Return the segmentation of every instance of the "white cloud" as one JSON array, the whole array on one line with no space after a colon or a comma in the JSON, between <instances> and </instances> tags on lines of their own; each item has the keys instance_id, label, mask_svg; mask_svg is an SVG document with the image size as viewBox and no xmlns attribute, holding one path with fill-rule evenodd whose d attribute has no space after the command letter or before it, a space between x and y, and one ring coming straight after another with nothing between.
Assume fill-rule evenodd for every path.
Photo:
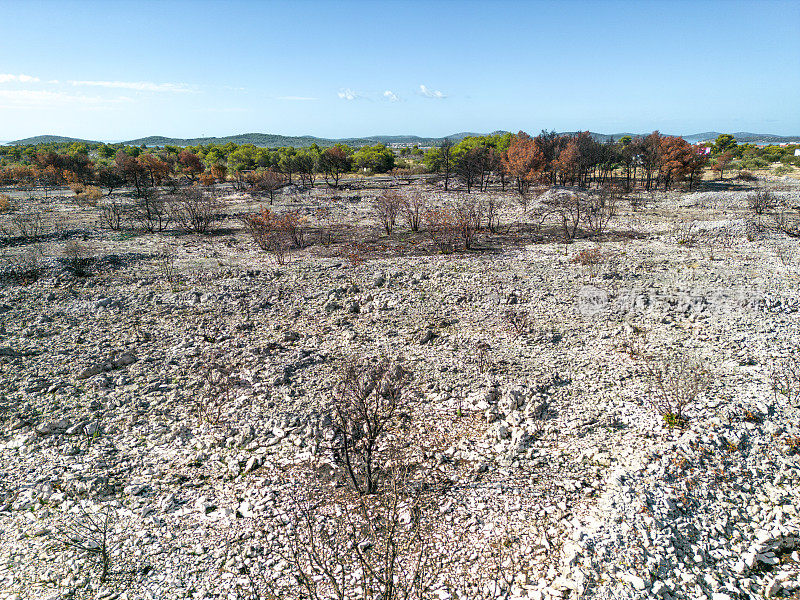
<instances>
[{"instance_id":1,"label":"white cloud","mask_svg":"<svg viewBox=\"0 0 800 600\"><path fill-rule=\"evenodd\" d=\"M419 94L425 97L429 98L438 99L442 99L447 98L445 94L438 90L433 90L424 85L419 85Z\"/></svg>"},{"instance_id":2,"label":"white cloud","mask_svg":"<svg viewBox=\"0 0 800 600\"><path fill-rule=\"evenodd\" d=\"M206 107L205 108L201 108L193 109L197 112L226 114L233 113L248 113L253 111L249 108L237 107Z\"/></svg>"},{"instance_id":3,"label":"white cloud","mask_svg":"<svg viewBox=\"0 0 800 600\"><path fill-rule=\"evenodd\" d=\"M383 92L383 97L388 100L392 102L398 102L400 99L397 94L396 94L390 90L387 90Z\"/></svg>"},{"instance_id":4,"label":"white cloud","mask_svg":"<svg viewBox=\"0 0 800 600\"><path fill-rule=\"evenodd\" d=\"M35 83L40 81L39 78L23 74L0 74L0 83L18 82L23 83Z\"/></svg>"},{"instance_id":5,"label":"white cloud","mask_svg":"<svg viewBox=\"0 0 800 600\"><path fill-rule=\"evenodd\" d=\"M315 101L319 99L314 97L292 96L280 96L275 99L281 100L292 101Z\"/></svg>"},{"instance_id":6,"label":"white cloud","mask_svg":"<svg viewBox=\"0 0 800 600\"><path fill-rule=\"evenodd\" d=\"M79 86L100 87L118 89L128 89L137 91L156 92L179 93L185 93L193 91L190 87L184 84L174 83L157 83L145 81L136 82L118 81L71 80L67 82L74 86Z\"/></svg>"},{"instance_id":7,"label":"white cloud","mask_svg":"<svg viewBox=\"0 0 800 600\"><path fill-rule=\"evenodd\" d=\"M344 88L338 92L338 96L340 99L344 99L349 101L354 100L361 96L350 88Z\"/></svg>"},{"instance_id":8,"label":"white cloud","mask_svg":"<svg viewBox=\"0 0 800 600\"><path fill-rule=\"evenodd\" d=\"M90 107L99 107L103 105L115 104L132 100L126 97L106 98L41 90L0 90L0 100L4 100L19 108L44 107L54 107L68 105L80 105Z\"/></svg>"}]
</instances>

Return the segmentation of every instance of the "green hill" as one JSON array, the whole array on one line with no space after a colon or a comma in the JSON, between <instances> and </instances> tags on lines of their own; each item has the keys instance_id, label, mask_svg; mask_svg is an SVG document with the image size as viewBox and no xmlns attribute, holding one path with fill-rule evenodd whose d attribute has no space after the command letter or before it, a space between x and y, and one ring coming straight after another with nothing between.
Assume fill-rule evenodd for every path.
<instances>
[{"instance_id":1,"label":"green hill","mask_svg":"<svg viewBox=\"0 0 800 600\"><path fill-rule=\"evenodd\" d=\"M145 145L149 147L166 145L187 146L213 144L225 144L231 142L237 144L252 144L259 147L274 148L291 146L296 148L309 146L315 144L321 147L330 147L337 143L342 143L353 146L373 145L379 143L388 145L394 143L417 144L423 146L439 145L444 138L407 135L379 135L362 138L343 138L339 139L323 138L308 135L300 136L286 136L274 134L254 133L247 133L221 137L183 138L170 138L162 136L151 136L125 141L124 144L140 146ZM456 142L466 137L484 135L479 133L463 132L446 136Z\"/></svg>"},{"instance_id":2,"label":"green hill","mask_svg":"<svg viewBox=\"0 0 800 600\"><path fill-rule=\"evenodd\" d=\"M296 147L307 147L315 143L321 147L330 146L340 142L358 146L375 143L374 139L352 138L338 140L308 136L286 136L274 134L254 133L248 133L221 137L183 138L169 138L161 136L152 136L125 141L124 144L129 145L163 146L165 145L186 146L233 143L238 144L252 144L259 147L274 148L291 146Z\"/></svg>"},{"instance_id":3,"label":"green hill","mask_svg":"<svg viewBox=\"0 0 800 600\"><path fill-rule=\"evenodd\" d=\"M129 140L120 143L127 145L158 147L169 145L178 146L187 146L234 143L239 145L248 144L268 148L290 147L301 148L316 144L321 147L330 147L337 143L342 143L355 147L380 143L388 145L393 144L416 144L420 146L438 146L445 137L427 137L412 135L379 135L360 138L346 138L338 139L322 138L308 135L298 136L258 133L247 133L220 137L176 138L161 136L151 136ZM40 135L10 142L6 145L31 145L51 143L78 143L97 144L102 142L54 135ZM771 143L788 142L800 140L800 136L783 136L745 132L737 132L732 134L739 143ZM615 141L626 135L635 137L648 134L624 133L605 134L590 131L591 137L600 142ZM710 131L702 133L680 136L692 143L715 139L721 133ZM445 136L456 143L468 136L480 136L485 134L470 132L461 132ZM560 135L570 135L578 132L560 132ZM506 133L502 131L494 131L491 135Z\"/></svg>"},{"instance_id":4,"label":"green hill","mask_svg":"<svg viewBox=\"0 0 800 600\"><path fill-rule=\"evenodd\" d=\"M77 143L96 144L101 142L70 137L51 135L40 135L34 137L8 142L7 145L33 145L51 143Z\"/></svg>"}]
</instances>

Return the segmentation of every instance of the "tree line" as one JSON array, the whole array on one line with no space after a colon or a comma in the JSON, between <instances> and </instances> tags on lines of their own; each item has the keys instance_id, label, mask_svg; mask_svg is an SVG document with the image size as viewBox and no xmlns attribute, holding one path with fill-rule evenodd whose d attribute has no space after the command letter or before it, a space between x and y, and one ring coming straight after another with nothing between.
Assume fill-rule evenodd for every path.
<instances>
[{"instance_id":1,"label":"tree line","mask_svg":"<svg viewBox=\"0 0 800 600\"><path fill-rule=\"evenodd\" d=\"M623 186L628 192L638 185L648 190L661 186L666 189L682 183L694 184L707 164L707 157L680 137L662 135L656 131L647 136L633 138L627 135L618 141L598 142L586 131L573 134L560 134L544 131L534 137L522 131L514 135L493 136L466 138L457 144L447 142L428 152L423 160L429 170L441 173L447 189L451 177L458 177L466 186L468 192L473 186L483 190L491 174L495 174L504 190L507 181L511 181L520 193L524 193L532 186L565 185L586 188L614 183Z\"/></svg>"},{"instance_id":2,"label":"tree line","mask_svg":"<svg viewBox=\"0 0 800 600\"><path fill-rule=\"evenodd\" d=\"M106 145L91 149L85 144L70 144L66 148L40 147L8 147L0 149L5 165L0 168L0 185L38 186L46 190L56 186L69 184L96 185L110 192L124 185L132 186L140 197L143 188L173 184L180 178L207 185L231 180L237 187L263 190L271 194L282 185L299 180L299 184L313 186L318 177L336 187L344 174L356 171L372 174L389 172L399 163L391 150L380 144L353 149L341 144L321 150L317 145L302 149L286 148L275 150L259 148L249 144L240 146L230 143L221 146L215 145L181 148L170 146L152 149L129 146L116 148Z\"/></svg>"},{"instance_id":3,"label":"tree line","mask_svg":"<svg viewBox=\"0 0 800 600\"><path fill-rule=\"evenodd\" d=\"M110 192L124 185L132 186L140 196L144 187L170 184L181 178L207 185L228 181L238 187L272 194L283 185L297 182L308 187L321 179L334 188L347 173L407 175L422 172L440 174L447 190L455 178L469 191L486 189L490 181L498 182L503 190L511 183L522 194L532 186L562 185L586 188L615 184L627 191L640 187L648 190L686 185L691 189L709 165L721 178L730 169L756 168L778 160L787 165L800 163L800 157L793 157L794 147L741 145L729 134L720 135L715 142L694 147L678 136L663 136L657 131L645 136L625 136L616 141L599 142L587 131L564 135L545 130L535 137L523 132L467 137L456 143L448 139L423 153L419 148L400 150L401 157L382 144L352 148L342 143L323 149L315 144L305 148L268 149L248 144L213 144L183 147L171 146L152 148L107 144L63 143L0 147L0 185L30 185L46 189L65 184L96 185Z\"/></svg>"}]
</instances>

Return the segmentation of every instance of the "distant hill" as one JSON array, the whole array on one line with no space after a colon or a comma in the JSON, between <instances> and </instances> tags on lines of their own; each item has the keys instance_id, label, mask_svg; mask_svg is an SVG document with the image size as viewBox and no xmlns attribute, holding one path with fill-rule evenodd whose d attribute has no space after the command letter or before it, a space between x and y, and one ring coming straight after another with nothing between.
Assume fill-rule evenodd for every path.
<instances>
[{"instance_id":1,"label":"distant hill","mask_svg":"<svg viewBox=\"0 0 800 600\"><path fill-rule=\"evenodd\" d=\"M76 138L52 135L41 135L33 137L27 138L10 142L7 142L7 145L33 145L49 143L79 143L96 144L100 142Z\"/></svg>"},{"instance_id":2,"label":"distant hill","mask_svg":"<svg viewBox=\"0 0 800 600\"><path fill-rule=\"evenodd\" d=\"M168 145L185 146L234 143L239 144L252 144L259 147L271 148L288 147L302 148L316 144L321 147L330 147L337 143L342 143L356 147L380 143L388 145L393 144L416 144L420 146L439 146L445 138L441 137L425 137L413 135L378 135L361 138L344 138L340 139L322 138L308 135L298 136L258 133L247 133L222 137L174 138L162 136L151 136L120 142L126 145L157 147ZM745 132L737 132L732 134L739 143L776 143L798 141L800 136L783 136ZM51 135L42 135L6 143L9 145L31 145L49 143L79 143L96 144L101 142L68 137ZM616 141L625 136L638 137L648 133L621 133L607 134L590 132L591 136L598 142ZM711 131L702 133L680 136L690 143L694 143L716 139L721 133ZM459 132L445 137L451 140L457 142L469 136L480 136L486 134L470 132ZM560 135L571 135L579 132L559 132ZM504 131L494 131L491 135L504 134Z\"/></svg>"},{"instance_id":3,"label":"distant hill","mask_svg":"<svg viewBox=\"0 0 800 600\"><path fill-rule=\"evenodd\" d=\"M379 135L368 138L374 143L382 143L386 145L395 144L415 144L421 146L430 146L440 144L443 138L422 137L414 135Z\"/></svg>"},{"instance_id":4,"label":"distant hill","mask_svg":"<svg viewBox=\"0 0 800 600\"><path fill-rule=\"evenodd\" d=\"M711 140L715 140L721 134L717 132L705 132L691 135L683 136L685 140L691 143L694 143Z\"/></svg>"},{"instance_id":5,"label":"distant hill","mask_svg":"<svg viewBox=\"0 0 800 600\"><path fill-rule=\"evenodd\" d=\"M794 136L782 136L771 134L763 134L747 132L736 132L731 134L740 143L780 143L796 141L800 140L800 135ZM682 137L692 143L715 140L722 132L705 132Z\"/></svg>"},{"instance_id":6,"label":"distant hill","mask_svg":"<svg viewBox=\"0 0 800 600\"><path fill-rule=\"evenodd\" d=\"M769 134L757 134L746 132L736 132L732 134L739 142L744 143L766 142L773 143L791 142L800 140L800 135L790 136L781 136Z\"/></svg>"},{"instance_id":7,"label":"distant hill","mask_svg":"<svg viewBox=\"0 0 800 600\"><path fill-rule=\"evenodd\" d=\"M361 138L343 138L337 139L316 137L308 135L300 136L286 136L274 134L252 133L220 137L186 138L171 138L160 136L152 136L125 141L124 144L131 145L162 146L166 145L187 146L213 144L225 144L231 142L238 144L252 144L256 146L269 148L288 147L305 147L315 144L321 147L330 147L337 143L342 143L352 146L361 146L382 143L387 145L395 143L416 144L423 146L439 145L444 138L414 136L416 135L378 135ZM456 142L466 137L484 135L479 133L461 132L446 137Z\"/></svg>"},{"instance_id":8,"label":"distant hill","mask_svg":"<svg viewBox=\"0 0 800 600\"><path fill-rule=\"evenodd\" d=\"M307 147L315 143L321 147L332 146L337 143L345 143L358 146L376 143L377 140L364 138L330 139L311 136L286 136L274 134L254 133L247 133L222 137L184 138L169 138L161 136L152 136L125 141L125 145L133 145L162 146L166 145L185 146L234 143L239 144L252 144L259 147L274 148L291 146L296 147Z\"/></svg>"},{"instance_id":9,"label":"distant hill","mask_svg":"<svg viewBox=\"0 0 800 600\"><path fill-rule=\"evenodd\" d=\"M771 134L761 134L746 132L737 132L730 134L740 143L779 143L796 141L800 140L800 136L782 136ZM711 131L688 135L678 135L690 143L696 143L706 141L713 141L723 133ZM604 134L590 132L590 135L596 140L603 143L609 140L616 141L625 136L635 137L649 135L646 133L626 133ZM660 132L664 135L677 135L663 132ZM577 133L575 132L563 132L566 133Z\"/></svg>"}]
</instances>

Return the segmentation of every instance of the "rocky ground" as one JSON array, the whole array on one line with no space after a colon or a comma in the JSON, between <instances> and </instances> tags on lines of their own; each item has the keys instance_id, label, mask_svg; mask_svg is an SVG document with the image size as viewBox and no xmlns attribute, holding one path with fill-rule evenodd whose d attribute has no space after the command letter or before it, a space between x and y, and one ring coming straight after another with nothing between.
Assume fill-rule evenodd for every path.
<instances>
[{"instance_id":1,"label":"rocky ground","mask_svg":"<svg viewBox=\"0 0 800 600\"><path fill-rule=\"evenodd\" d=\"M771 377L800 355L800 243L765 226L747 211L746 191L735 190L643 195L634 210L625 202L604 239L563 245L547 225L541 232L480 234L476 250L445 256L434 253L429 242L400 226L389 241L369 221L369 202L356 194L292 199L310 217L325 203L332 205L333 240L291 252L284 265L258 250L231 215L213 236L102 231L92 227L97 210L59 197L42 204L48 219L62 218L64 234L31 241L7 238L2 252L6 270L16 268L36 250L42 256L38 280L5 279L0 298L0 598L237 598L251 582L244 574L254 560L278 577L288 568L269 551L282 537L273 526L297 488L300 464L342 469L326 452L335 382L346 357L398 357L413 376L408 400L418 459L444 487L438 505L436 548L473 573L477 587L460 587L443 576L437 597L584 598L752 598L797 596L800 586L800 380L775 392ZM676 427L669 427L654 405L653 373L665 365L704 370L707 384ZM107 517L112 576L102 583L96 554L63 543L77 523L104 523ZM64 246L76 239L99 258L90 277L76 277L63 262ZM504 578L480 578L481 566L497 558L498 539L505 543ZM800 184L783 180L775 193L786 206L800 205ZM227 385L209 401L208 368L228 369ZM228 215L254 208L253 201L233 193L224 202ZM526 219L509 193L501 221L516 224ZM599 265L580 265L574 256L599 246Z\"/></svg>"}]
</instances>

